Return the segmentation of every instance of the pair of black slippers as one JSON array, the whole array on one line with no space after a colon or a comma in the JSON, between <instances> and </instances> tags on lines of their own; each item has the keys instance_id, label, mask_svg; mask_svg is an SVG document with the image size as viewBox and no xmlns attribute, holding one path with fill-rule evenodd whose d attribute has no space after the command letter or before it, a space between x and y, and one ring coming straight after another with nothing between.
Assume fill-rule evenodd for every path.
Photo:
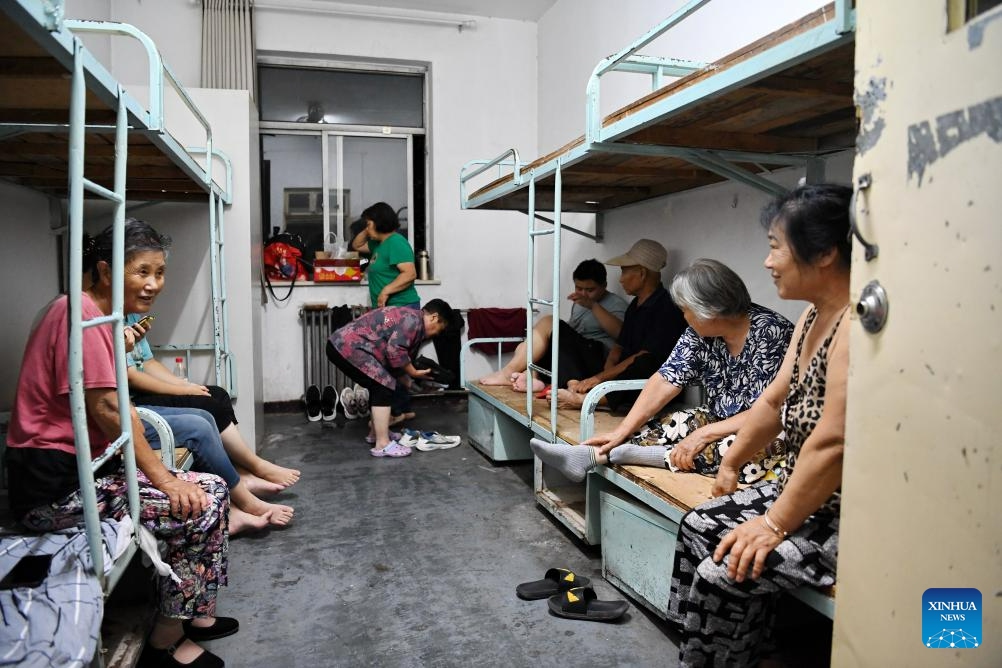
<instances>
[{"instance_id":1,"label":"pair of black slippers","mask_svg":"<svg viewBox=\"0 0 1002 668\"><path fill-rule=\"evenodd\" d=\"M606 622L618 621L628 610L628 603L624 600L603 601L598 599L589 579L578 575L567 569L551 568L544 575L543 579L519 584L516 588L516 595L523 600L540 600L546 598L551 613L564 618Z\"/></svg>"}]
</instances>

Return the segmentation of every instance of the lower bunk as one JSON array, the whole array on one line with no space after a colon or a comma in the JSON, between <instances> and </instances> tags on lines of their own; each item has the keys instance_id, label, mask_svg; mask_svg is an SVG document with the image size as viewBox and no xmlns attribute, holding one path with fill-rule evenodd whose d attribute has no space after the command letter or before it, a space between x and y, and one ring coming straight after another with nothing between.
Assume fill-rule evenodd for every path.
<instances>
[{"instance_id":1,"label":"lower bunk","mask_svg":"<svg viewBox=\"0 0 1002 668\"><path fill-rule=\"evenodd\" d=\"M138 536L130 514L119 520L101 518L99 529L101 550L102 577L98 578L86 528L82 525L48 533L25 533L23 527L6 520L0 526L0 645L0 665L39 666L83 666L129 667L136 664L153 620L152 609L147 596L138 595L150 588L151 579L135 558L140 551L157 552L156 538L147 532L145 537ZM165 421L149 409L138 408L139 416L155 428L160 438L162 461L171 468L187 470L194 459L186 448L175 446L173 434ZM118 587L123 578L128 581L128 586Z\"/></svg>"},{"instance_id":2,"label":"lower bunk","mask_svg":"<svg viewBox=\"0 0 1002 668\"><path fill-rule=\"evenodd\" d=\"M535 458L534 467L534 492L538 503L586 544L601 545L604 577L663 619L667 608L679 524L686 512L711 498L712 478L692 473L678 473L651 467L613 464L596 466L581 483L574 483ZM577 445L591 434L612 430L620 419L610 413L593 411L599 396L611 390L611 383L594 388L582 410L557 410L555 429L551 426L549 404L535 399L530 408L526 395L503 386L482 386L472 381L466 385L469 396L469 440L474 447L495 462L529 460L534 458L528 442L531 437ZM802 587L790 593L831 620L835 616L835 588L821 589Z\"/></svg>"}]
</instances>

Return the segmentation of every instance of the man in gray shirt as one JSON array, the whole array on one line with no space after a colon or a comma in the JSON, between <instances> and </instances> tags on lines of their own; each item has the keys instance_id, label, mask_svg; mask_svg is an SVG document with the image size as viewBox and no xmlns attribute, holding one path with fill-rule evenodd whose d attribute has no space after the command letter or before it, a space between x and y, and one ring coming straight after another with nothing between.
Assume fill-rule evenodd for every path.
<instances>
[{"instance_id":1,"label":"man in gray shirt","mask_svg":"<svg viewBox=\"0 0 1002 668\"><path fill-rule=\"evenodd\" d=\"M559 321L558 384L564 388L569 380L586 378L602 370L607 355L619 335L627 305L623 298L606 290L607 280L605 266L593 258L580 263L573 273L575 289L567 298L573 302L569 322ZM482 385L508 385L519 391L526 390L527 343L523 342L516 349L511 360L499 370L478 380ZM550 346L553 323L553 316L543 316L535 325L532 332L534 362L547 368L551 360ZM533 392L543 390L544 381L535 378Z\"/></svg>"}]
</instances>

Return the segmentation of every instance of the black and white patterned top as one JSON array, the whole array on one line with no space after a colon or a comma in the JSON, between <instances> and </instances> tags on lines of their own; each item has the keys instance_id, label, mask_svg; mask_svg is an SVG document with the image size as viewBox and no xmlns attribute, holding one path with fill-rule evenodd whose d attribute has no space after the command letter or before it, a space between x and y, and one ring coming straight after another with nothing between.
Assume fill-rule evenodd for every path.
<instances>
[{"instance_id":1,"label":"black and white patterned top","mask_svg":"<svg viewBox=\"0 0 1002 668\"><path fill-rule=\"evenodd\" d=\"M716 419L726 419L749 408L774 378L781 365L795 326L780 314L754 303L749 310L750 328L743 348L737 357L731 355L724 340L720 337L701 338L691 327L686 329L659 372L666 381L678 388L701 381L706 391L706 406Z\"/></svg>"},{"instance_id":2,"label":"black and white patterned top","mask_svg":"<svg viewBox=\"0 0 1002 668\"><path fill-rule=\"evenodd\" d=\"M816 427L824 410L826 390L828 355L834 336L845 315L845 311L840 315L834 326L817 351L807 364L807 369L801 379L800 366L800 357L804 341L817 316L817 311L812 307L805 320L804 327L797 344L796 360L793 368L789 391L782 409L782 422L786 433L787 453L787 463L778 476L777 487L777 496L783 491L795 466L801 448ZM836 490L819 510L838 516L840 506L840 490Z\"/></svg>"}]
</instances>

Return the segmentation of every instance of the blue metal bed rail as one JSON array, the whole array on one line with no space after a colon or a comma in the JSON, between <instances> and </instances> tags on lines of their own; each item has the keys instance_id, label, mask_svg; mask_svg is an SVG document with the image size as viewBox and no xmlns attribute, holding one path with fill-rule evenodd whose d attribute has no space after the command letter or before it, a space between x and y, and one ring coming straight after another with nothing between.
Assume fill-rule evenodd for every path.
<instances>
[{"instance_id":1,"label":"blue metal bed rail","mask_svg":"<svg viewBox=\"0 0 1002 668\"><path fill-rule=\"evenodd\" d=\"M465 209L468 200L467 191L467 183L477 176L496 166L498 170L498 177L503 176L505 167L512 167L513 183L520 185L522 181L522 165L516 148L510 148L492 160L474 160L467 163L462 167L460 177L460 187L461 207ZM467 174L467 170L475 166L478 167ZM504 159L509 156L513 157L509 162Z\"/></svg>"}]
</instances>

